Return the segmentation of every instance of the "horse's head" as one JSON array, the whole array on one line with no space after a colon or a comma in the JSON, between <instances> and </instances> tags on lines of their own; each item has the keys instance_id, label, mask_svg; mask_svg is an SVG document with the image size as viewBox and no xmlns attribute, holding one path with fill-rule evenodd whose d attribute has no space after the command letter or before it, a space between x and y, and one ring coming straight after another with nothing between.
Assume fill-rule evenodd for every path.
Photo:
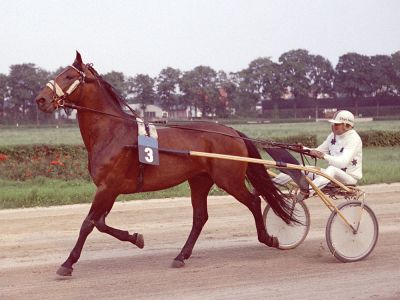
<instances>
[{"instance_id":1,"label":"horse's head","mask_svg":"<svg viewBox=\"0 0 400 300\"><path fill-rule=\"evenodd\" d=\"M77 51L75 60L72 65L68 66L57 75L54 79L49 81L44 89L41 90L36 98L36 102L40 110L51 113L59 107L79 104L80 99L82 99L84 94L84 90L90 88L90 85L84 84L96 81L96 71L89 65L85 65L82 61L81 55Z\"/></svg>"}]
</instances>

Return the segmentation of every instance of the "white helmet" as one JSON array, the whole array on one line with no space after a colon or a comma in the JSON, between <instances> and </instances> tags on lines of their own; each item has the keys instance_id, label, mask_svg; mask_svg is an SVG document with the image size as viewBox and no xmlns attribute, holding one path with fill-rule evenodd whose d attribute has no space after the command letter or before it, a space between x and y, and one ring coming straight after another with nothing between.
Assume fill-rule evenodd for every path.
<instances>
[{"instance_id":1,"label":"white helmet","mask_svg":"<svg viewBox=\"0 0 400 300\"><path fill-rule=\"evenodd\" d=\"M332 119L328 120L331 123L337 124L341 124L342 123L351 125L353 128L354 124L354 115L350 112L346 110L339 110L333 115Z\"/></svg>"}]
</instances>

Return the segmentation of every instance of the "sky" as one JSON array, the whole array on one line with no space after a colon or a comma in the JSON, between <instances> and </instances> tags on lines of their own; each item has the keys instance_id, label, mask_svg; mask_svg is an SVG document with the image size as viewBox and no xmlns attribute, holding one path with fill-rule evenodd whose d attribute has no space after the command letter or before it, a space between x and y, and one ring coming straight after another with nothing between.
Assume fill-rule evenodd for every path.
<instances>
[{"instance_id":1,"label":"sky","mask_svg":"<svg viewBox=\"0 0 400 300\"><path fill-rule=\"evenodd\" d=\"M307 49L311 54L320 55L330 60L334 67L340 56L349 52L370 55L382 54L389 55L400 50L400 1L396 0L275 0L129 0L52 0L0 0L0 73L8 74L11 64L32 63L48 71L54 71L73 62L76 49L80 52L85 63L93 63L98 73L117 71L129 76L145 74L155 77L167 66L188 71L200 65L208 66L217 71L236 72L246 68L252 60L262 57L268 57L277 62L280 55L293 49Z\"/></svg>"}]
</instances>

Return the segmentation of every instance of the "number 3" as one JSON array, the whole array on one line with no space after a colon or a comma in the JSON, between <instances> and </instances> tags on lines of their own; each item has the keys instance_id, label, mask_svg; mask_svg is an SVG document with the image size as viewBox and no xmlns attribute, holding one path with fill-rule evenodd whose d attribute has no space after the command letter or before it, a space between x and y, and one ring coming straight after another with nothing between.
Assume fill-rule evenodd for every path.
<instances>
[{"instance_id":1,"label":"number 3","mask_svg":"<svg viewBox=\"0 0 400 300\"><path fill-rule=\"evenodd\" d=\"M154 159L153 154L153 149L152 149L148 147L144 148L144 150L145 154L146 152L145 160L150 163L153 162Z\"/></svg>"}]
</instances>

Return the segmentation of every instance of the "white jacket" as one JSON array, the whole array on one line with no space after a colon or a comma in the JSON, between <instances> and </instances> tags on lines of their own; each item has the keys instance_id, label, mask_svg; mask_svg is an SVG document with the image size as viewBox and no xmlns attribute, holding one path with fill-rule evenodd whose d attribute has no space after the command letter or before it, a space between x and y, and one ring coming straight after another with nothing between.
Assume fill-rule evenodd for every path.
<instances>
[{"instance_id":1,"label":"white jacket","mask_svg":"<svg viewBox=\"0 0 400 300\"><path fill-rule=\"evenodd\" d=\"M323 143L315 149L325 154L324 159L328 161L329 165L339 168L343 170L354 178L358 180L362 178L362 142L360 137L357 132L353 129L352 129L340 135L335 136L332 132Z\"/></svg>"}]
</instances>

